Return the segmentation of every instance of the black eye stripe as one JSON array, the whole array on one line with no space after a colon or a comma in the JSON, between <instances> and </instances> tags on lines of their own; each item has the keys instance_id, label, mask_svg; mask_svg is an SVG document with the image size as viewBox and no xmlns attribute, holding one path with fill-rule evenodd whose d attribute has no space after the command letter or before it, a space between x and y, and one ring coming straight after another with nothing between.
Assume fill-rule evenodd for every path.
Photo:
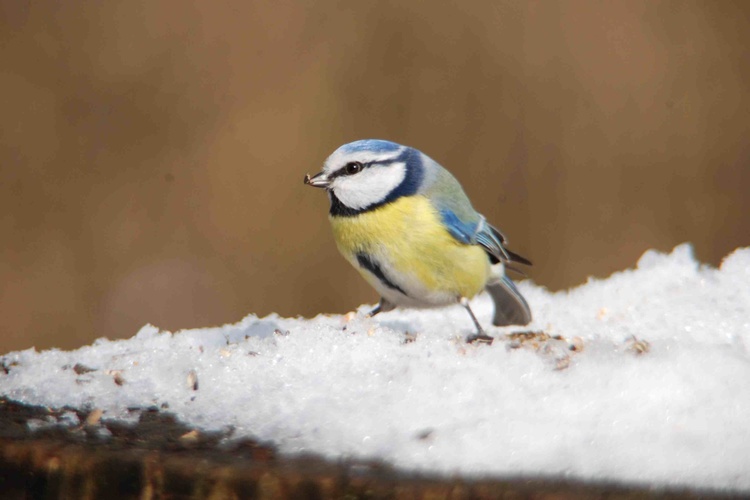
<instances>
[{"instance_id":1,"label":"black eye stripe","mask_svg":"<svg viewBox=\"0 0 750 500\"><path fill-rule=\"evenodd\" d=\"M389 160L374 161L370 162L352 161L347 163L342 167L330 174L329 178L333 179L337 177L353 175L373 166L381 166L386 167L399 161L403 155L396 158ZM354 168L350 170L353 166Z\"/></svg>"}]
</instances>

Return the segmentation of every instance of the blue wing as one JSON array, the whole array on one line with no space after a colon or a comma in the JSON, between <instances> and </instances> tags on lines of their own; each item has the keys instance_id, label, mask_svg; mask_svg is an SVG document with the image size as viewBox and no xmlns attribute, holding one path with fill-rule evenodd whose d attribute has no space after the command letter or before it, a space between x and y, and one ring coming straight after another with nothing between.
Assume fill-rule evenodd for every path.
<instances>
[{"instance_id":1,"label":"blue wing","mask_svg":"<svg viewBox=\"0 0 750 500\"><path fill-rule=\"evenodd\" d=\"M477 244L482 246L490 256L493 263L504 261L512 260L503 246L505 238L498 230L487 223L483 216L478 214L474 220L468 221L461 220L451 209L444 208L439 210L442 221L449 233L458 241L465 244Z\"/></svg>"},{"instance_id":2,"label":"blue wing","mask_svg":"<svg viewBox=\"0 0 750 500\"><path fill-rule=\"evenodd\" d=\"M452 211L448 209L441 209L439 212L444 225L451 235L457 240L465 244L476 244L474 233L477 225L475 220L473 223L463 221Z\"/></svg>"}]
</instances>

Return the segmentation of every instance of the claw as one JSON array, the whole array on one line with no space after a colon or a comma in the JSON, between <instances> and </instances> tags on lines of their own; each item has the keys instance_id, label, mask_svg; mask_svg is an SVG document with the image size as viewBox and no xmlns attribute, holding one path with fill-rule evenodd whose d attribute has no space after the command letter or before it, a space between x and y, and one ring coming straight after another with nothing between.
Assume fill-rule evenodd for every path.
<instances>
[{"instance_id":1,"label":"claw","mask_svg":"<svg viewBox=\"0 0 750 500\"><path fill-rule=\"evenodd\" d=\"M490 345L494 342L494 338L485 334L475 334L467 337L467 343L474 344L486 344Z\"/></svg>"}]
</instances>

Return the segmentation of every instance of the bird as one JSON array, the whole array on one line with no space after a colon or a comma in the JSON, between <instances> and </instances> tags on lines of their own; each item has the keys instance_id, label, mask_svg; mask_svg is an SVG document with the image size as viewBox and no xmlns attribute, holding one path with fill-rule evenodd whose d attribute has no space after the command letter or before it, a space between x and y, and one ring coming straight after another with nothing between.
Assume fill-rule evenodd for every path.
<instances>
[{"instance_id":1,"label":"bird","mask_svg":"<svg viewBox=\"0 0 750 500\"><path fill-rule=\"evenodd\" d=\"M507 239L502 232L487 222L486 218L475 210L457 179L438 163L417 149L381 139L362 139L342 145L326 159L320 172L315 175L305 174L304 184L326 190L330 201L329 218L338 250L380 295L379 303L366 315L370 317L398 308L431 308L460 304L470 315L476 332L466 338L468 342L492 342L492 338L486 334L470 307L469 300L485 289L496 305L492 322L494 326L526 325L533 319L529 305L506 273L506 269L522 273L514 264L532 265L530 261L506 248Z\"/></svg>"}]
</instances>

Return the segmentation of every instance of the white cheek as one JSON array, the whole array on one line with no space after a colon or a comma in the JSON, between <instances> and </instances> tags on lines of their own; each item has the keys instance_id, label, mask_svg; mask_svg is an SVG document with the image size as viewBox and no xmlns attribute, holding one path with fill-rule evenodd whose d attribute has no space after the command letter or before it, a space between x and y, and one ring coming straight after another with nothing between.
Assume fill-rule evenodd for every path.
<instances>
[{"instance_id":1,"label":"white cheek","mask_svg":"<svg viewBox=\"0 0 750 500\"><path fill-rule=\"evenodd\" d=\"M405 177L405 163L394 163L386 167L376 166L367 168L358 174L336 178L332 185L333 192L344 205L355 210L359 210L382 201L397 187L401 184Z\"/></svg>"}]
</instances>

